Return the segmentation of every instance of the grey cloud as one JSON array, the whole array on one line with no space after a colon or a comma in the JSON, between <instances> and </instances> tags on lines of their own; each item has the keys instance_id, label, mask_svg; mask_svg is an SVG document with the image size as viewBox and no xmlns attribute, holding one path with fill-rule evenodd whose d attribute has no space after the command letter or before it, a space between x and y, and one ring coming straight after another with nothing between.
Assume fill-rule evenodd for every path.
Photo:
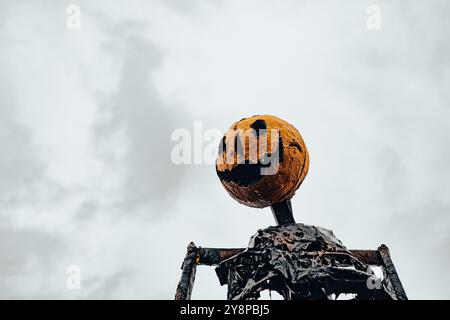
<instances>
[{"instance_id":1,"label":"grey cloud","mask_svg":"<svg viewBox=\"0 0 450 320\"><path fill-rule=\"evenodd\" d=\"M61 238L42 231L14 228L10 227L4 220L1 221L0 234L0 298L45 298L56 297L56 292L52 286L48 283L48 279L53 278L58 269L58 260L64 247ZM64 275L63 269L60 274Z\"/></svg>"},{"instance_id":2,"label":"grey cloud","mask_svg":"<svg viewBox=\"0 0 450 320\"><path fill-rule=\"evenodd\" d=\"M134 273L134 270L126 269L116 272L111 275L107 275L102 277L96 276L84 280L83 285L91 289L91 293L84 298L88 299L114 299L121 298L125 299L125 297L118 296L123 288L123 287L127 287L127 283L129 283Z\"/></svg>"},{"instance_id":3,"label":"grey cloud","mask_svg":"<svg viewBox=\"0 0 450 320\"><path fill-rule=\"evenodd\" d=\"M10 85L6 78L6 74L0 73L0 145L2 149L0 159L0 170L1 174L0 183L0 202L3 206L8 203L16 203L25 200L19 197L24 188L31 188L39 178L41 174L42 165L35 156L35 150L34 150L30 132L22 125L17 121L17 109L16 98ZM1 62L1 53L0 56L0 68L5 69Z\"/></svg>"},{"instance_id":4,"label":"grey cloud","mask_svg":"<svg viewBox=\"0 0 450 320\"><path fill-rule=\"evenodd\" d=\"M170 158L170 152L172 145L170 137L173 130L183 125L183 121L187 121L191 116L184 110L179 110L175 107L165 105L160 99L154 86L152 76L154 70L161 64L161 58L157 49L149 42L138 36L126 36L122 39L124 46L124 57L118 90L110 98L104 110L111 113L111 119L98 125L96 132L100 137L112 134L118 130L124 129L130 144L126 158L127 180L124 188L125 202L120 204L124 211L131 212L143 205L148 205L150 201L154 204L168 205L177 198L178 190L183 174L182 169L173 164ZM112 47L108 45L105 49Z\"/></svg>"}]
</instances>

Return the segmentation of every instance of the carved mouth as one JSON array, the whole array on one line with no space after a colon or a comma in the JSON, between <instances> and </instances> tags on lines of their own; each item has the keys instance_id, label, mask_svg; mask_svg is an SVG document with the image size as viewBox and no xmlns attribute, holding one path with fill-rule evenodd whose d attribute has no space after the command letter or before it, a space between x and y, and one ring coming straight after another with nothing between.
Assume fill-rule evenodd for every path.
<instances>
[{"instance_id":1,"label":"carved mouth","mask_svg":"<svg viewBox=\"0 0 450 320\"><path fill-rule=\"evenodd\" d=\"M259 162L257 163L241 163L235 166L233 169L229 170L220 171L216 170L218 177L223 181L228 181L237 183L238 185L247 186L258 182L262 179L263 175L261 175L261 168L268 167L270 165L264 165Z\"/></svg>"},{"instance_id":2,"label":"carved mouth","mask_svg":"<svg viewBox=\"0 0 450 320\"><path fill-rule=\"evenodd\" d=\"M270 153L263 156L263 161L258 160L256 163L248 161L243 162L238 164L230 170L219 171L216 165L216 171L218 176L220 180L234 182L242 186L248 186L256 183L260 181L265 175L262 174L262 168L269 168L273 165L273 161L278 162L283 162L283 147L281 138L280 136L278 147L275 154L279 153L278 154L278 158L270 159L271 155Z\"/></svg>"}]
</instances>

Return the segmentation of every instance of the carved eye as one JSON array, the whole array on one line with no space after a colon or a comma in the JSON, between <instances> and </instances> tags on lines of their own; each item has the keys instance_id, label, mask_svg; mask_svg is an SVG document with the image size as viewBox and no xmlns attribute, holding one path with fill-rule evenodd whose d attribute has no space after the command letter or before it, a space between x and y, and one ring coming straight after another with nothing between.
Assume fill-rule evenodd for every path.
<instances>
[{"instance_id":1,"label":"carved eye","mask_svg":"<svg viewBox=\"0 0 450 320\"><path fill-rule=\"evenodd\" d=\"M255 129L256 137L259 138L260 130L265 130L267 129L267 125L265 121L261 119L254 121L250 126L254 131Z\"/></svg>"},{"instance_id":2,"label":"carved eye","mask_svg":"<svg viewBox=\"0 0 450 320\"><path fill-rule=\"evenodd\" d=\"M295 142L292 142L288 145L294 147L298 149L301 154L302 152L302 148L299 144Z\"/></svg>"}]
</instances>

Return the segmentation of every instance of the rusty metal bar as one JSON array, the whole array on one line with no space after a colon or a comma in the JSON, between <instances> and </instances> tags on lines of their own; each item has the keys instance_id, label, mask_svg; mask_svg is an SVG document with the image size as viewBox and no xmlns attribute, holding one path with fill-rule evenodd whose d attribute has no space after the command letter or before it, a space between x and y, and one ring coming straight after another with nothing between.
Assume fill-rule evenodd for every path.
<instances>
[{"instance_id":1,"label":"rusty metal bar","mask_svg":"<svg viewBox=\"0 0 450 320\"><path fill-rule=\"evenodd\" d=\"M408 300L407 296L398 275L394 265L390 257L390 253L388 248L386 245L382 244L378 249L382 261L383 271L385 277L385 281L388 287L392 287L396 295L398 300Z\"/></svg>"},{"instance_id":2,"label":"rusty metal bar","mask_svg":"<svg viewBox=\"0 0 450 320\"><path fill-rule=\"evenodd\" d=\"M221 262L235 255L240 252L246 250L242 248L230 248L226 249L222 248L199 248L197 263L201 265L207 265L212 266L217 265ZM382 265L381 257L379 251L375 250L350 250L351 253L360 261L366 264L371 265Z\"/></svg>"},{"instance_id":3,"label":"rusty metal bar","mask_svg":"<svg viewBox=\"0 0 450 320\"><path fill-rule=\"evenodd\" d=\"M198 249L192 241L187 248L187 253L182 265L181 270L182 268L182 273L181 278L177 287L175 298L175 300L190 300L192 292L195 279L197 265L196 261L198 254Z\"/></svg>"},{"instance_id":4,"label":"rusty metal bar","mask_svg":"<svg viewBox=\"0 0 450 320\"><path fill-rule=\"evenodd\" d=\"M381 256L377 250L350 250L351 253L360 261L368 265L371 265L378 266L382 264Z\"/></svg>"},{"instance_id":5,"label":"rusty metal bar","mask_svg":"<svg viewBox=\"0 0 450 320\"><path fill-rule=\"evenodd\" d=\"M201 265L207 265L212 266L217 265L221 262L235 255L240 252L244 251L246 249L240 248L225 249L221 248L199 248L197 257L196 262Z\"/></svg>"}]
</instances>

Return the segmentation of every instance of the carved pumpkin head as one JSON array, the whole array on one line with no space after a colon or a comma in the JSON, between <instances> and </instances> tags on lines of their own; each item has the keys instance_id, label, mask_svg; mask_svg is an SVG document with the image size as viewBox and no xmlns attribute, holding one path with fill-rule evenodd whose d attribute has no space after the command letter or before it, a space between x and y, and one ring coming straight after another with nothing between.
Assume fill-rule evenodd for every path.
<instances>
[{"instance_id":1,"label":"carved pumpkin head","mask_svg":"<svg viewBox=\"0 0 450 320\"><path fill-rule=\"evenodd\" d=\"M304 142L299 132L290 124L281 119L271 115L257 115L237 121L225 134L219 147L219 152L216 162L216 171L223 185L230 195L240 203L253 207L262 208L291 199L306 176L309 166L309 156Z\"/></svg>"}]
</instances>

